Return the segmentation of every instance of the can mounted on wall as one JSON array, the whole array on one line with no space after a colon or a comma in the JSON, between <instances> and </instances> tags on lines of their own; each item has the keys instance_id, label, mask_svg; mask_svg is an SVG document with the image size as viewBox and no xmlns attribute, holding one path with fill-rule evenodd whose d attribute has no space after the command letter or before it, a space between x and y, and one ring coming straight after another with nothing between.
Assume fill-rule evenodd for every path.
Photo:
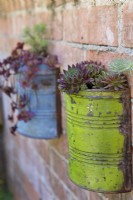
<instances>
[{"instance_id":1,"label":"can mounted on wall","mask_svg":"<svg viewBox=\"0 0 133 200\"><path fill-rule=\"evenodd\" d=\"M56 68L52 69L47 65L43 64L39 66L39 71L34 78L34 82L38 87L36 91L31 88L32 87L26 88L26 91L23 88L20 83L21 82L22 74L17 75L16 82L18 90L21 95L26 92L26 95L27 95L29 100L28 109L34 113L34 116L30 121L26 122L19 120L17 124L17 132L27 137L35 138L40 139L51 139L59 137L59 136L61 132L61 108L60 95L59 91L57 87L57 80L59 73L59 68Z\"/></svg>"},{"instance_id":2,"label":"can mounted on wall","mask_svg":"<svg viewBox=\"0 0 133 200\"><path fill-rule=\"evenodd\" d=\"M68 95L66 93L66 101L67 123L68 140L69 148L69 176L72 181L79 186L86 189L99 192L112 193L123 193L131 191L131 179L132 175L131 156L131 113L130 92L129 90L121 91L112 91L98 90L95 89L91 90L80 91L78 94Z\"/></svg>"}]
</instances>

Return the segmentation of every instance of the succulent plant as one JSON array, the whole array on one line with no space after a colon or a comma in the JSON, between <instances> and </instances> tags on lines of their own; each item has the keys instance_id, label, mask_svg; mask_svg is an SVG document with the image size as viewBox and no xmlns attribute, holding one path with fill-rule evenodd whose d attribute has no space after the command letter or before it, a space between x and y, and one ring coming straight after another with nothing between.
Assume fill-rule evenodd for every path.
<instances>
[{"instance_id":1,"label":"succulent plant","mask_svg":"<svg viewBox=\"0 0 133 200\"><path fill-rule=\"evenodd\" d=\"M94 61L90 60L92 61L86 61L86 66L88 71L89 69L89 74L92 79L93 77L93 82L90 84L89 82L87 85L88 88L91 89L95 86L94 85L96 86L97 79L98 80L102 79L107 73L107 71L104 65L103 66L101 62ZM97 82L101 83L99 81Z\"/></svg>"},{"instance_id":2,"label":"succulent plant","mask_svg":"<svg viewBox=\"0 0 133 200\"><path fill-rule=\"evenodd\" d=\"M102 85L103 83L103 87L104 89L117 90L121 90L125 89L129 87L128 83L127 78L124 74L110 74L112 75L108 75L102 80L101 81Z\"/></svg>"},{"instance_id":3,"label":"succulent plant","mask_svg":"<svg viewBox=\"0 0 133 200\"><path fill-rule=\"evenodd\" d=\"M118 73L131 72L129 71L133 70L133 61L126 59L122 59L118 58L120 59L116 59L112 61L109 65L109 69L111 72Z\"/></svg>"},{"instance_id":4,"label":"succulent plant","mask_svg":"<svg viewBox=\"0 0 133 200\"><path fill-rule=\"evenodd\" d=\"M64 70L64 74L60 74L60 78L58 81L60 90L67 93L68 94L78 93L80 90L91 89L96 88L94 89L99 89L103 88L109 90L120 90L125 89L129 87L128 83L127 78L124 74L113 74L107 71L104 65L100 62L99 63L94 61L84 61L86 62L77 63L76 65L72 65L72 67L68 66L68 71Z\"/></svg>"},{"instance_id":5,"label":"succulent plant","mask_svg":"<svg viewBox=\"0 0 133 200\"><path fill-rule=\"evenodd\" d=\"M59 87L60 90L69 94L78 93L80 89L81 90L87 89L87 85L85 85L89 82L92 82L93 80L93 79L89 77L89 75L88 71L84 65L82 66L79 64L76 65L68 66L68 71L64 70L64 74L60 74L60 79L58 79Z\"/></svg>"}]
</instances>

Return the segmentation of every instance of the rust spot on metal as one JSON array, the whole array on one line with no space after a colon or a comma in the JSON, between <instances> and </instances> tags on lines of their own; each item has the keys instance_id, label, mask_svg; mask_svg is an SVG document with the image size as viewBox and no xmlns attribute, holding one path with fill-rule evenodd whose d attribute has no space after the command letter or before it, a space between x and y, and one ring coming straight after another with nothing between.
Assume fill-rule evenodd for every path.
<instances>
[{"instance_id":1,"label":"rust spot on metal","mask_svg":"<svg viewBox=\"0 0 133 200\"><path fill-rule=\"evenodd\" d=\"M122 103L123 109L123 118L119 120L121 120L120 128L119 126L120 133L124 135L124 150L123 148L124 155L123 160L120 161L119 168L122 172L123 171L124 176L124 180L123 187L121 190L122 191L128 190L128 192L131 188L131 179L132 175L131 154L131 109L130 94L130 90L128 90L124 93L123 93L120 99L120 103Z\"/></svg>"},{"instance_id":2,"label":"rust spot on metal","mask_svg":"<svg viewBox=\"0 0 133 200\"><path fill-rule=\"evenodd\" d=\"M93 112L91 110L88 114L88 116L92 117L93 116Z\"/></svg>"},{"instance_id":3,"label":"rust spot on metal","mask_svg":"<svg viewBox=\"0 0 133 200\"><path fill-rule=\"evenodd\" d=\"M106 114L111 114L111 112L106 112Z\"/></svg>"},{"instance_id":4,"label":"rust spot on metal","mask_svg":"<svg viewBox=\"0 0 133 200\"><path fill-rule=\"evenodd\" d=\"M70 95L71 101L72 104L76 104L76 103L72 97Z\"/></svg>"},{"instance_id":5,"label":"rust spot on metal","mask_svg":"<svg viewBox=\"0 0 133 200\"><path fill-rule=\"evenodd\" d=\"M99 112L99 116L103 113Z\"/></svg>"}]
</instances>

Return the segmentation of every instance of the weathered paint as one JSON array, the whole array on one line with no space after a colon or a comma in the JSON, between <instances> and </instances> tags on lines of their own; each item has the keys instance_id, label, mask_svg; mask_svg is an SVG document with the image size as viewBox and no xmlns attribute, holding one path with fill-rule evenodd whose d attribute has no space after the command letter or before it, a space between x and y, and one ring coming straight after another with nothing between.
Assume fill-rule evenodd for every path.
<instances>
[{"instance_id":1,"label":"weathered paint","mask_svg":"<svg viewBox=\"0 0 133 200\"><path fill-rule=\"evenodd\" d=\"M131 118L130 91L113 91L88 90L82 91L76 95L66 95L67 128L69 148L69 176L72 181L81 187L90 190L101 192L109 192L113 193L118 192L127 192L131 190Z\"/></svg>"},{"instance_id":2,"label":"weathered paint","mask_svg":"<svg viewBox=\"0 0 133 200\"><path fill-rule=\"evenodd\" d=\"M22 121L18 121L17 128L18 133L28 137L42 139L51 139L55 138L59 136L61 132L61 121L60 117L61 113L60 100L60 95L57 86L57 78L59 73L59 69L51 69L46 65L40 65L40 70L39 72L34 79L35 82L39 85L39 89L35 92L30 88L26 89L26 93L28 94L29 100L29 107L30 111L34 112L35 116L30 121L26 122ZM20 84L18 79L21 79L22 74L17 77L17 88L18 88L21 95L22 95L24 91Z\"/></svg>"}]
</instances>

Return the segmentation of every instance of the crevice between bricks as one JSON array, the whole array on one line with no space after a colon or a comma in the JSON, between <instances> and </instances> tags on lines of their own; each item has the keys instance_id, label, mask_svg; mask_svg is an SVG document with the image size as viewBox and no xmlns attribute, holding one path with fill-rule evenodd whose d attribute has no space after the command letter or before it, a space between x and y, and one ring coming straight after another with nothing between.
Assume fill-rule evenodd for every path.
<instances>
[{"instance_id":1,"label":"crevice between bricks","mask_svg":"<svg viewBox=\"0 0 133 200\"><path fill-rule=\"evenodd\" d=\"M50 149L54 151L58 156L59 158L65 162L67 163L65 164L68 164L68 160L63 156L53 147L51 146L53 145L50 145Z\"/></svg>"},{"instance_id":2,"label":"crevice between bricks","mask_svg":"<svg viewBox=\"0 0 133 200\"><path fill-rule=\"evenodd\" d=\"M78 200L74 193L70 190L71 189L66 186L66 185L55 172L52 168L48 168L48 169L53 176L57 179L64 188L65 189L69 192L74 199L72 200Z\"/></svg>"},{"instance_id":3,"label":"crevice between bricks","mask_svg":"<svg viewBox=\"0 0 133 200\"><path fill-rule=\"evenodd\" d=\"M74 48L77 48L82 49L87 51L88 50L92 50L101 51L119 53L123 54L123 53L125 54L129 54L127 55L132 56L133 54L133 48L119 47L105 46L107 45L103 46L105 45L98 45L82 44L70 42L50 40L48 40L49 43L54 44L58 44L66 46L70 46Z\"/></svg>"}]
</instances>

